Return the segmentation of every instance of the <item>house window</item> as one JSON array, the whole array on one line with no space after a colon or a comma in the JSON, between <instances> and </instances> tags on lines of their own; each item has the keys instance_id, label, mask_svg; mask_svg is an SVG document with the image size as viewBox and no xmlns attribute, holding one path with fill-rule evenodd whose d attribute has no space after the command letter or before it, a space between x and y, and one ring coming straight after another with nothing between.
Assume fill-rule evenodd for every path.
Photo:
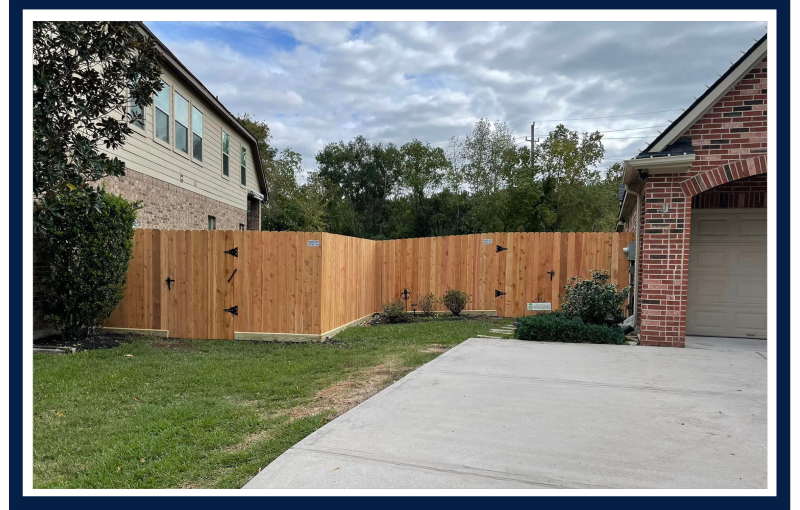
<instances>
[{"instance_id":1,"label":"house window","mask_svg":"<svg viewBox=\"0 0 800 510\"><path fill-rule=\"evenodd\" d=\"M208 216L208 230L216 230L216 218L213 216Z\"/></svg>"},{"instance_id":2,"label":"house window","mask_svg":"<svg viewBox=\"0 0 800 510\"><path fill-rule=\"evenodd\" d=\"M193 158L199 161L202 161L203 124L203 114L198 109L193 106L192 109L192 115L191 119L192 125L192 154Z\"/></svg>"},{"instance_id":3,"label":"house window","mask_svg":"<svg viewBox=\"0 0 800 510\"><path fill-rule=\"evenodd\" d=\"M242 223L239 224L239 229L240 231L244 231L245 229L245 225Z\"/></svg>"},{"instance_id":4,"label":"house window","mask_svg":"<svg viewBox=\"0 0 800 510\"><path fill-rule=\"evenodd\" d=\"M166 143L170 142L169 130L170 110L170 87L162 81L162 87L161 91L157 92L155 99L155 124L156 122L155 133L157 138Z\"/></svg>"},{"instance_id":5,"label":"house window","mask_svg":"<svg viewBox=\"0 0 800 510\"><path fill-rule=\"evenodd\" d=\"M241 185L246 186L246 150L243 146L241 149Z\"/></svg>"},{"instance_id":6,"label":"house window","mask_svg":"<svg viewBox=\"0 0 800 510\"><path fill-rule=\"evenodd\" d=\"M175 124L174 128L175 134L175 148L187 154L189 153L188 138L189 114L189 102L179 94L176 91L175 96Z\"/></svg>"},{"instance_id":7,"label":"house window","mask_svg":"<svg viewBox=\"0 0 800 510\"><path fill-rule=\"evenodd\" d=\"M145 128L145 112L143 108L131 97L130 102L129 111L132 119L130 124L142 130L146 129Z\"/></svg>"},{"instance_id":8,"label":"house window","mask_svg":"<svg viewBox=\"0 0 800 510\"><path fill-rule=\"evenodd\" d=\"M229 135L223 131L222 134L222 172L224 176L229 176Z\"/></svg>"}]
</instances>

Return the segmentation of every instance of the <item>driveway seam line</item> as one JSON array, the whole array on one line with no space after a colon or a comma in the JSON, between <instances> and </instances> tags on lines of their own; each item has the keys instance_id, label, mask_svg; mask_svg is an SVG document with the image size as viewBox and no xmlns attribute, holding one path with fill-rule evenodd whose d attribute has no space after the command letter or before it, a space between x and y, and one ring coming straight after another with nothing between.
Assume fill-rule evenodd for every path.
<instances>
[{"instance_id":1,"label":"driveway seam line","mask_svg":"<svg viewBox=\"0 0 800 510\"><path fill-rule=\"evenodd\" d=\"M325 455L352 458L361 460L417 469L441 472L445 473L469 476L505 481L513 481L542 487L563 489L576 487L583 488L594 488L609 489L613 487L575 482L563 481L561 484L530 480L526 480L527 476L519 474L512 473L508 476L493 475L440 467L405 462L358 455L341 452L322 450L306 447L294 446L291 450L310 453L316 453ZM482 468L470 468L478 470Z\"/></svg>"},{"instance_id":2,"label":"driveway seam line","mask_svg":"<svg viewBox=\"0 0 800 510\"><path fill-rule=\"evenodd\" d=\"M416 372L426 373L424 372L454 374L478 377L489 378L518 380L529 382L550 382L558 384L575 385L593 387L623 389L630 389L687 395L713 396L717 396L737 398L761 398L761 395L739 395L726 392L720 392L696 390L680 390L647 386L631 385L562 379L529 377L523 376L508 376L497 374L484 374L473 372L468 372L430 368L421 368Z\"/></svg>"}]
</instances>

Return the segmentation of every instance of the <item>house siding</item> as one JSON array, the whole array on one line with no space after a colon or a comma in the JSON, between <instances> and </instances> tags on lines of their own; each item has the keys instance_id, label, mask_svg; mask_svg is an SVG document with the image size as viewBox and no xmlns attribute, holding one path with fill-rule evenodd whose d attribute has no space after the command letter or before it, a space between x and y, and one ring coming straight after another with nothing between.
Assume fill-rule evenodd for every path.
<instances>
[{"instance_id":1,"label":"house siding","mask_svg":"<svg viewBox=\"0 0 800 510\"><path fill-rule=\"evenodd\" d=\"M167 70L162 70L162 78L171 88L170 147L154 137L154 120L155 104L146 108L144 131L134 126L134 132L120 149L109 150L109 154L125 162L127 168L144 175L158 179L168 184L220 203L246 211L248 190L261 192L253 160L254 152L250 144L229 121L222 119L203 98L191 93L189 87L178 77ZM175 135L174 130L174 96L176 92L189 101L194 106L203 114L203 159L201 163L174 148ZM229 134L229 177L222 175L222 130ZM243 146L247 149L246 186L240 185L240 151ZM189 136L191 146L191 128Z\"/></svg>"},{"instance_id":2,"label":"house siding","mask_svg":"<svg viewBox=\"0 0 800 510\"><path fill-rule=\"evenodd\" d=\"M225 119L201 97L191 92L185 81L169 70L162 68L162 78L170 87L170 147L154 138L154 104L146 108L144 130L132 125L133 132L122 147L105 151L111 156L118 158L126 164L126 175L122 177L108 177L100 181L107 191L121 195L129 201L140 201L142 206L137 215L137 227L144 228L203 230L208 228L208 216L215 216L217 230L238 230L241 224L251 230L260 230L260 219L248 218L248 191L261 193L254 160L254 149L248 140L240 135L238 128ZM190 116L194 105L203 115L203 162L198 162L189 155L185 155L174 148L174 95L175 91L190 102ZM34 339L54 332L45 319L43 278L48 268L42 254L41 243L34 239ZM229 134L229 177L222 175L222 130ZM246 147L246 186L240 184L240 152L242 147ZM189 142L191 147L192 130L189 125Z\"/></svg>"}]
</instances>

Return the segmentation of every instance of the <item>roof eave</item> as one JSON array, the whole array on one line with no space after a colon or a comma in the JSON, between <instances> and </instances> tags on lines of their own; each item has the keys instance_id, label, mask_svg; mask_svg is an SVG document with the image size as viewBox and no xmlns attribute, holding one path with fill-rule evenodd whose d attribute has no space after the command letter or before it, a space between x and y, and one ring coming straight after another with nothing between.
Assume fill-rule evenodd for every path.
<instances>
[{"instance_id":1,"label":"roof eave","mask_svg":"<svg viewBox=\"0 0 800 510\"><path fill-rule=\"evenodd\" d=\"M688 155L667 156L644 158L635 158L624 161L623 168L623 183L627 185L636 184L639 180L639 171L645 172L649 175L683 173L688 172L695 159L695 154L686 154Z\"/></svg>"},{"instance_id":2,"label":"roof eave","mask_svg":"<svg viewBox=\"0 0 800 510\"><path fill-rule=\"evenodd\" d=\"M730 91L767 53L767 36L765 35L756 43L709 88L680 116L658 137L643 152L659 152L676 141L679 137L716 104L718 100Z\"/></svg>"},{"instance_id":3,"label":"roof eave","mask_svg":"<svg viewBox=\"0 0 800 510\"><path fill-rule=\"evenodd\" d=\"M139 25L146 36L152 37L160 49L165 62L172 70L180 74L187 83L221 114L245 137L249 140L255 156L254 160L256 167L256 174L258 178L261 192L268 197L268 191L265 176L257 141L256 139L238 120L191 72L147 26L143 23L139 21Z\"/></svg>"}]
</instances>

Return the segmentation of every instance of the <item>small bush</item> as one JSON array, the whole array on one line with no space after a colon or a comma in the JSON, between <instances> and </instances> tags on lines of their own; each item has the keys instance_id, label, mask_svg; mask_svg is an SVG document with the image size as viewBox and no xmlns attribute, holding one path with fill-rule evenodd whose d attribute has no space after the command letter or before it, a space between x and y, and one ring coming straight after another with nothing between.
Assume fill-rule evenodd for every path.
<instances>
[{"instance_id":1,"label":"small bush","mask_svg":"<svg viewBox=\"0 0 800 510\"><path fill-rule=\"evenodd\" d=\"M620 328L594 324L586 324L579 317L569 316L559 312L553 312L522 317L519 320L519 324L516 331L516 339L555 342L582 343L586 342L600 344L623 344L625 340L624 334Z\"/></svg>"},{"instance_id":2,"label":"small bush","mask_svg":"<svg viewBox=\"0 0 800 510\"><path fill-rule=\"evenodd\" d=\"M464 292L456 289L451 289L446 292L441 300L443 304L454 316L458 316L464 309L471 298L471 296Z\"/></svg>"},{"instance_id":3,"label":"small bush","mask_svg":"<svg viewBox=\"0 0 800 510\"><path fill-rule=\"evenodd\" d=\"M433 316L435 311L436 306L439 301L432 292L418 299L418 306L424 316Z\"/></svg>"},{"instance_id":4,"label":"small bush","mask_svg":"<svg viewBox=\"0 0 800 510\"><path fill-rule=\"evenodd\" d=\"M382 304L383 312L383 316L388 323L401 323L408 322L410 318L406 311L404 303L398 299Z\"/></svg>"},{"instance_id":5,"label":"small bush","mask_svg":"<svg viewBox=\"0 0 800 510\"><path fill-rule=\"evenodd\" d=\"M37 210L38 219L44 228L42 237L44 257L49 262L49 269L43 277L45 292L46 319L52 322L64 339L72 342L82 340L110 315L122 298L133 246L134 224L138 204L129 203L121 197L103 192L93 196L77 192L67 192L47 199L47 206Z\"/></svg>"},{"instance_id":6,"label":"small bush","mask_svg":"<svg viewBox=\"0 0 800 510\"><path fill-rule=\"evenodd\" d=\"M629 288L620 289L617 285L609 282L611 277L607 271L596 271L592 270L590 279L582 280L578 277L571 278L569 284L565 285L565 293L563 299L562 310L566 316L579 317L585 324L596 325L616 326L625 319L624 306L630 292Z\"/></svg>"}]
</instances>

